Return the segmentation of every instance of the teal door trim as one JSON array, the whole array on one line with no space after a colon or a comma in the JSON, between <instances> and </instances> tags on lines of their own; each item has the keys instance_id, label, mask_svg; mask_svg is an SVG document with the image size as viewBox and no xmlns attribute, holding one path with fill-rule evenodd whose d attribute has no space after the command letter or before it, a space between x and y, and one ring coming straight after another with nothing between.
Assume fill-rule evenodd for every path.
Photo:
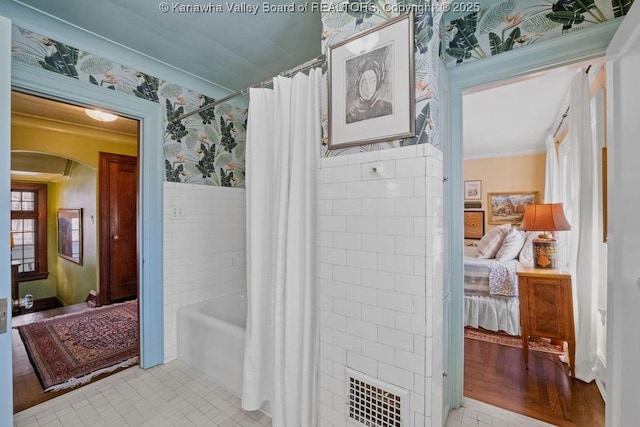
<instances>
[{"instance_id":1,"label":"teal door trim","mask_svg":"<svg viewBox=\"0 0 640 427\"><path fill-rule=\"evenodd\" d=\"M6 260L0 264L0 299L4 300L0 307L0 312L5 313L6 331L0 334L0 388L2 395L0 402L0 427L8 427L12 425L13 404L12 357L12 334L11 330L12 314L12 301L10 271L10 261L11 257L9 241L10 237L10 159L8 155L0 156L0 200L4 201L0 206L4 206L0 211L0 223L5 224L0 230L0 241L5 242L0 248L0 259ZM11 44L11 21L3 16L0 16L0 148L4 153L10 151L10 88L11 71L10 66Z\"/></svg>"},{"instance_id":2,"label":"teal door trim","mask_svg":"<svg viewBox=\"0 0 640 427\"><path fill-rule=\"evenodd\" d=\"M621 22L621 18L560 37L449 69L448 136L449 147L445 151L445 170L450 171L449 179L450 185L445 187L449 201L448 226L449 250L450 287L451 293L449 351L448 371L449 391L448 396L450 408L460 407L463 402L464 359L463 320L463 198L463 143L462 124L464 119L462 97L465 92L556 68L578 64L600 58L604 61L605 50Z\"/></svg>"},{"instance_id":3,"label":"teal door trim","mask_svg":"<svg viewBox=\"0 0 640 427\"><path fill-rule=\"evenodd\" d=\"M147 368L163 363L164 352L163 311L163 174L162 133L163 125L162 110L159 104L133 97L129 95L110 90L13 61L12 67L12 87L17 90L77 105L99 107L140 121L139 173L138 220L138 242L140 326L140 367ZM10 159L10 147L6 146L5 157Z\"/></svg>"}]
</instances>

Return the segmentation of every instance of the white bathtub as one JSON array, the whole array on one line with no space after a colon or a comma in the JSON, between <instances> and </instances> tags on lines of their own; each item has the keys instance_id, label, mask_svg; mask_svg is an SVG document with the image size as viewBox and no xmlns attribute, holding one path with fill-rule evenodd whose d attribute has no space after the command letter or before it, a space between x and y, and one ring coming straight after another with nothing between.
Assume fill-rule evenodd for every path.
<instances>
[{"instance_id":1,"label":"white bathtub","mask_svg":"<svg viewBox=\"0 0 640 427\"><path fill-rule=\"evenodd\" d=\"M181 307L177 313L177 328L178 358L191 368L203 373L220 385L225 387L238 396L241 396L247 304L245 291L241 291L216 298Z\"/></svg>"}]
</instances>

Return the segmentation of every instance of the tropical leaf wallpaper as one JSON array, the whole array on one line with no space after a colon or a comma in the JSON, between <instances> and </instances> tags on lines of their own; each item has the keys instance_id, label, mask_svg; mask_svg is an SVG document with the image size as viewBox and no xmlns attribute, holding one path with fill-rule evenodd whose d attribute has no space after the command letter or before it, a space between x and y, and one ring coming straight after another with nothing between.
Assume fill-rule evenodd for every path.
<instances>
[{"instance_id":1,"label":"tropical leaf wallpaper","mask_svg":"<svg viewBox=\"0 0 640 427\"><path fill-rule=\"evenodd\" d=\"M486 0L472 2L425 0L322 0L322 50L326 53L328 47L352 35L376 26L410 9L414 10L415 61L416 137L407 139L334 150L327 150L328 122L327 83L323 84L323 138L322 155L326 157L424 143L439 147L440 100L439 65L455 66L523 47L541 40L561 35L624 16L633 4L633 0ZM165 109L164 142L165 181L236 187L245 187L245 147L247 110L227 104L182 120L180 116L212 101L208 97L30 31L13 26L12 55L14 60L96 85L158 103ZM465 4L464 11L455 12L455 6Z\"/></svg>"},{"instance_id":2,"label":"tropical leaf wallpaper","mask_svg":"<svg viewBox=\"0 0 640 427\"><path fill-rule=\"evenodd\" d=\"M14 25L12 37L12 59L99 86L158 103L165 109L164 134L163 146L166 181L230 187L244 187L245 177L245 145L247 110L223 103L212 109L181 120L179 116L213 101L212 98L193 92L172 83L126 67L109 60L64 44Z\"/></svg>"},{"instance_id":3,"label":"tropical leaf wallpaper","mask_svg":"<svg viewBox=\"0 0 640 427\"><path fill-rule=\"evenodd\" d=\"M323 94L324 101L323 110L323 144L322 155L326 157L365 151L372 151L409 145L427 143L438 147L440 143L438 129L440 108L438 79L438 67L441 62L440 55L440 24L442 17L442 8L438 0L399 0L395 1L375 0L349 0L348 4L335 2L331 0L323 0L324 7L322 17L323 26L322 41L322 50L325 54L329 46L339 42L357 33L376 26L410 9L414 10L414 35L415 39L414 54L415 64L416 132L417 136L413 138L382 143L370 144L336 150L328 150L326 143L328 139L328 110L327 93ZM323 85L325 91L328 85Z\"/></svg>"},{"instance_id":4,"label":"tropical leaf wallpaper","mask_svg":"<svg viewBox=\"0 0 640 427\"><path fill-rule=\"evenodd\" d=\"M451 3L449 11L444 14L443 23L443 60L449 67L474 61L519 48L547 39L576 31L626 15L634 0L485 0L471 3L477 6L462 13L452 11L455 3Z\"/></svg>"}]
</instances>

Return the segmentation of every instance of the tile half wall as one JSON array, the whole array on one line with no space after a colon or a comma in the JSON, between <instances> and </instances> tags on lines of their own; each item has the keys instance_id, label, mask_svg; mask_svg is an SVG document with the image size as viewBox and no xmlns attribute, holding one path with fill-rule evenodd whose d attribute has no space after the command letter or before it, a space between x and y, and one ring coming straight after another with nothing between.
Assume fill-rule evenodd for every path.
<instances>
[{"instance_id":1,"label":"tile half wall","mask_svg":"<svg viewBox=\"0 0 640 427\"><path fill-rule=\"evenodd\" d=\"M443 244L443 170L442 153L428 143L395 149L324 158L320 162L319 220L320 228L320 425L347 426L345 372L347 367L409 391L409 425L417 427L442 425L442 337L443 315L442 292Z\"/></svg>"}]
</instances>

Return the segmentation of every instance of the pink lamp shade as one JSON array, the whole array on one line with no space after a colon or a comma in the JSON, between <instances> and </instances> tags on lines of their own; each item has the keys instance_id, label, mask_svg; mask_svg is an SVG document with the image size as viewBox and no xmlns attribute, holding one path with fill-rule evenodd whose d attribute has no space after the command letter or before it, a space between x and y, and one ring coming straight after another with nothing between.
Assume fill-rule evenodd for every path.
<instances>
[{"instance_id":1,"label":"pink lamp shade","mask_svg":"<svg viewBox=\"0 0 640 427\"><path fill-rule=\"evenodd\" d=\"M525 207L524 216L519 228L526 231L559 231L570 230L570 225L565 217L562 203L553 203L549 204L543 204L529 205Z\"/></svg>"},{"instance_id":2,"label":"pink lamp shade","mask_svg":"<svg viewBox=\"0 0 640 427\"><path fill-rule=\"evenodd\" d=\"M553 203L551 204L543 204L529 205L525 207L524 216L519 228L526 231L537 231L550 232L570 230L570 226L564 214L562 203ZM553 269L558 268L558 259L557 240L552 236L545 233L539 235L532 243L534 263L534 268Z\"/></svg>"}]
</instances>

